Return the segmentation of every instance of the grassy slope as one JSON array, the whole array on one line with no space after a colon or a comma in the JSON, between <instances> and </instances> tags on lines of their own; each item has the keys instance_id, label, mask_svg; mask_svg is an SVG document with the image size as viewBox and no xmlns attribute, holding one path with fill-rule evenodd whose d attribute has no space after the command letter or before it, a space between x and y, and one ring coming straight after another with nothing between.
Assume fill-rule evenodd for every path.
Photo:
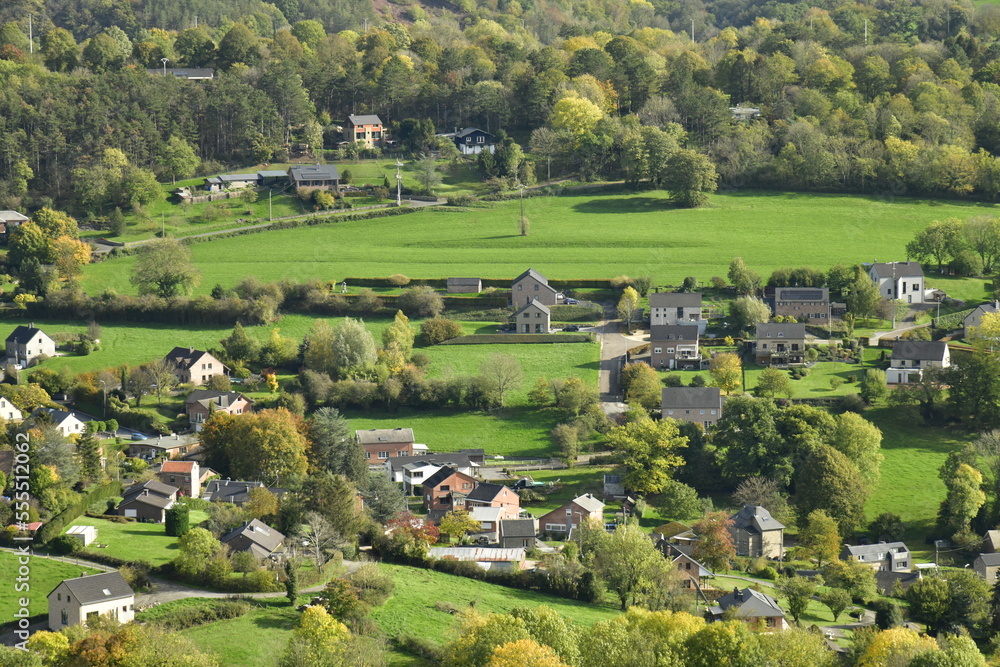
<instances>
[{"instance_id":1,"label":"grassy slope","mask_svg":"<svg viewBox=\"0 0 1000 667\"><path fill-rule=\"evenodd\" d=\"M155 565L166 563L178 555L177 538L166 535L162 524L132 522L123 524L90 517L81 517L70 524L71 526L80 525L96 526L98 533L96 543L107 544L107 548L97 548L92 545L88 549L120 558L135 560L146 560ZM193 510L191 514L191 525L195 526L208 517L203 511Z\"/></svg>"},{"instance_id":2,"label":"grassy slope","mask_svg":"<svg viewBox=\"0 0 1000 667\"><path fill-rule=\"evenodd\" d=\"M5 623L11 620L19 607L18 598L29 597L29 612L33 615L47 613L47 596L62 580L79 576L83 573L92 574L100 571L88 567L52 560L39 556L30 558L29 592L17 592L14 588L19 566L16 554L0 551L0 618Z\"/></svg>"},{"instance_id":3,"label":"grassy slope","mask_svg":"<svg viewBox=\"0 0 1000 667\"><path fill-rule=\"evenodd\" d=\"M276 665L292 631L297 624L300 614L293 608L289 606L284 598L255 600L256 608L240 618L214 622L180 631L194 642L199 649L219 656L221 667L235 667L245 665L254 665L261 667Z\"/></svg>"},{"instance_id":4,"label":"grassy slope","mask_svg":"<svg viewBox=\"0 0 1000 667\"><path fill-rule=\"evenodd\" d=\"M513 277L531 265L553 278L609 277L623 273L654 276L657 282L677 284L688 274L705 281L714 275L724 275L731 259L738 254L763 275L780 266L806 265L821 269L837 263L903 258L906 241L930 220L986 213L993 206L906 199L887 201L859 196L752 193L718 193L707 207L694 210L672 209L661 192L610 196L575 196L534 198L524 204L533 224L530 236L521 238L516 232L517 202L482 210L432 210L405 216L269 232L193 246L193 254L204 275L199 291L206 294L216 282L231 285L250 273L264 280L338 279L347 276L384 276L400 272L416 277L443 277L454 275ZM107 287L129 293L128 272L134 259L126 258L88 267L83 286L93 294Z\"/></svg>"}]
</instances>

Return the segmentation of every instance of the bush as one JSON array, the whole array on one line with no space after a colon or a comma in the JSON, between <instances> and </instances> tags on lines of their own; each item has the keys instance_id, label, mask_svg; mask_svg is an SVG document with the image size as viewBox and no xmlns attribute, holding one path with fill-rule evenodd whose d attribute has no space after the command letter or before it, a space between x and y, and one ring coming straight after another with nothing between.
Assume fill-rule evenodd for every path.
<instances>
[{"instance_id":1,"label":"bush","mask_svg":"<svg viewBox=\"0 0 1000 667\"><path fill-rule=\"evenodd\" d=\"M704 387L706 384L705 376L701 375L696 375L691 379L690 386L695 387Z\"/></svg>"},{"instance_id":2,"label":"bush","mask_svg":"<svg viewBox=\"0 0 1000 667\"><path fill-rule=\"evenodd\" d=\"M432 288L425 285L417 285L403 291L399 296L397 303L398 307L406 314L412 316L436 318L444 311L444 299Z\"/></svg>"},{"instance_id":3,"label":"bush","mask_svg":"<svg viewBox=\"0 0 1000 667\"><path fill-rule=\"evenodd\" d=\"M711 285L712 283L713 288L720 290L726 288L726 281L722 278L718 276L714 276L710 279Z\"/></svg>"},{"instance_id":4,"label":"bush","mask_svg":"<svg viewBox=\"0 0 1000 667\"><path fill-rule=\"evenodd\" d=\"M175 505L166 511L165 526L166 535L176 537L181 537L189 531L189 509L186 504L180 503Z\"/></svg>"},{"instance_id":5,"label":"bush","mask_svg":"<svg viewBox=\"0 0 1000 667\"><path fill-rule=\"evenodd\" d=\"M683 387L683 380L682 376L678 373L669 373L663 380L663 384L667 387Z\"/></svg>"},{"instance_id":6,"label":"bush","mask_svg":"<svg viewBox=\"0 0 1000 667\"><path fill-rule=\"evenodd\" d=\"M633 280L629 276L625 275L620 275L611 279L610 282L612 288L618 290L622 290L626 287L633 285Z\"/></svg>"},{"instance_id":7,"label":"bush","mask_svg":"<svg viewBox=\"0 0 1000 667\"><path fill-rule=\"evenodd\" d=\"M60 535L49 542L47 546L50 551L58 555L67 555L79 550L81 543L78 539L69 535Z\"/></svg>"},{"instance_id":8,"label":"bush","mask_svg":"<svg viewBox=\"0 0 1000 667\"><path fill-rule=\"evenodd\" d=\"M421 325L421 334L426 344L431 345L439 344L445 341L462 335L462 328L460 324L453 320L441 317L434 317L424 321Z\"/></svg>"},{"instance_id":9,"label":"bush","mask_svg":"<svg viewBox=\"0 0 1000 667\"><path fill-rule=\"evenodd\" d=\"M412 281L409 277L403 274L394 274L387 279L390 284L394 286L404 286L408 285Z\"/></svg>"},{"instance_id":10,"label":"bush","mask_svg":"<svg viewBox=\"0 0 1000 667\"><path fill-rule=\"evenodd\" d=\"M838 408L843 412L849 412L862 413L866 406L864 401L857 393L852 393L841 397Z\"/></svg>"},{"instance_id":11,"label":"bush","mask_svg":"<svg viewBox=\"0 0 1000 667\"><path fill-rule=\"evenodd\" d=\"M698 288L698 279L692 276L684 278L681 287L682 291L686 292L690 292Z\"/></svg>"},{"instance_id":12,"label":"bush","mask_svg":"<svg viewBox=\"0 0 1000 667\"><path fill-rule=\"evenodd\" d=\"M970 250L963 250L956 255L949 265L956 274L964 276L982 276L984 269L982 260L978 254Z\"/></svg>"}]
</instances>

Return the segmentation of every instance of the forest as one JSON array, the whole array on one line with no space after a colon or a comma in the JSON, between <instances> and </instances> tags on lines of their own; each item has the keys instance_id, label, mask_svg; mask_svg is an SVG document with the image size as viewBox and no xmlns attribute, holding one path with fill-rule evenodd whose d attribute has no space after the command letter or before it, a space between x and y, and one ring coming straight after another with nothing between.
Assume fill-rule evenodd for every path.
<instances>
[{"instance_id":1,"label":"forest","mask_svg":"<svg viewBox=\"0 0 1000 667\"><path fill-rule=\"evenodd\" d=\"M0 8L0 206L14 209L63 208L88 221L101 220L116 208L139 208L149 200L155 179L215 173L229 166L285 161L294 142L334 148L348 113L375 113L403 139L408 128L480 126L524 148L524 164L482 168L485 176L522 180L531 168L541 179L574 173L585 179L623 179L660 185L670 156L685 148L711 160L722 187L804 189L900 195L910 194L994 200L1000 192L1000 61L1000 7L963 2L800 3L664 2L460 2L438 6L388 5L369 17L376 5L323 0L172 2L149 0L131 3L19 0ZM198 82L158 74L165 57L170 67L211 67L216 78ZM437 148L428 132L399 145L412 156ZM736 119L730 107L759 108L759 113Z\"/></svg>"}]
</instances>

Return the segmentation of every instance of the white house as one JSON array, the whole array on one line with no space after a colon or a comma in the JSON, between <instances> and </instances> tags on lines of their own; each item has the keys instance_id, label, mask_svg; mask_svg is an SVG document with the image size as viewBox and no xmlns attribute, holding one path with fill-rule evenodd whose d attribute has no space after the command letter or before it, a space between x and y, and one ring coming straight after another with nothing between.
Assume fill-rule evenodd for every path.
<instances>
[{"instance_id":1,"label":"white house","mask_svg":"<svg viewBox=\"0 0 1000 667\"><path fill-rule=\"evenodd\" d=\"M70 412L53 408L38 408L31 416L36 417L42 414L48 414L52 422L64 437L83 434L85 430L85 424L72 413Z\"/></svg>"},{"instance_id":2,"label":"white house","mask_svg":"<svg viewBox=\"0 0 1000 667\"><path fill-rule=\"evenodd\" d=\"M925 290L924 275L921 265L917 262L893 262L885 263L873 262L869 269L869 276L877 287L883 299L892 300L898 299L910 303L917 304L925 302L924 294Z\"/></svg>"},{"instance_id":3,"label":"white house","mask_svg":"<svg viewBox=\"0 0 1000 667\"><path fill-rule=\"evenodd\" d=\"M7 362L16 365L21 365L26 368L41 357L53 357L56 353L56 344L53 339L32 324L28 326L17 326L6 339L6 352Z\"/></svg>"},{"instance_id":4,"label":"white house","mask_svg":"<svg viewBox=\"0 0 1000 667\"><path fill-rule=\"evenodd\" d=\"M23 413L6 398L4 397L0 397L0 417L8 422L13 421L21 421L23 418Z\"/></svg>"},{"instance_id":5,"label":"white house","mask_svg":"<svg viewBox=\"0 0 1000 667\"><path fill-rule=\"evenodd\" d=\"M942 341L914 341L898 340L894 342L889 368L885 371L887 384L902 384L919 381L924 370L928 368L948 368L950 364L950 352L946 343Z\"/></svg>"},{"instance_id":6,"label":"white house","mask_svg":"<svg viewBox=\"0 0 1000 667\"><path fill-rule=\"evenodd\" d=\"M118 571L114 571L64 580L48 595L49 619L49 629L54 632L71 625L83 625L101 615L108 615L123 623L131 622L134 618L134 592Z\"/></svg>"},{"instance_id":7,"label":"white house","mask_svg":"<svg viewBox=\"0 0 1000 667\"><path fill-rule=\"evenodd\" d=\"M703 298L701 293L677 292L657 292L649 294L650 326L665 325L693 325L698 327L698 334L703 336L707 327L707 320L703 318L702 305Z\"/></svg>"},{"instance_id":8,"label":"white house","mask_svg":"<svg viewBox=\"0 0 1000 667\"><path fill-rule=\"evenodd\" d=\"M87 525L78 525L76 526L72 526L67 530L65 534L79 540L81 542L81 546L85 547L92 543L97 538L97 529L95 526Z\"/></svg>"}]
</instances>

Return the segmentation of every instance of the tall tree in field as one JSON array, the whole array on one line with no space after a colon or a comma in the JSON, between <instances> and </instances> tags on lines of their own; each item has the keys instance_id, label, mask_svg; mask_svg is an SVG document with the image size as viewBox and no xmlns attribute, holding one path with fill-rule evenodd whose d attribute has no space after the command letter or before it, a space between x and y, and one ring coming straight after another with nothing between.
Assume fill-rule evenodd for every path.
<instances>
[{"instance_id":1,"label":"tall tree in field","mask_svg":"<svg viewBox=\"0 0 1000 667\"><path fill-rule=\"evenodd\" d=\"M762 371L758 377L757 384L753 391L755 395L772 398L778 395L789 395L791 391L789 377L787 372L783 370L769 366Z\"/></svg>"},{"instance_id":2,"label":"tall tree in field","mask_svg":"<svg viewBox=\"0 0 1000 667\"><path fill-rule=\"evenodd\" d=\"M854 270L854 277L844 289L844 295L849 312L858 318L865 319L873 317L878 311L882 299L877 287L861 266L855 265Z\"/></svg>"},{"instance_id":3,"label":"tall tree in field","mask_svg":"<svg viewBox=\"0 0 1000 667\"><path fill-rule=\"evenodd\" d=\"M401 311L397 311L393 322L390 326L383 330L382 337L383 347L388 350L392 349L398 351L403 355L404 359L409 359L415 339L415 332L413 328L410 324L409 318Z\"/></svg>"},{"instance_id":4,"label":"tall tree in field","mask_svg":"<svg viewBox=\"0 0 1000 667\"><path fill-rule=\"evenodd\" d=\"M819 445L796 471L796 498L800 515L804 519L814 510L823 510L837 522L841 536L850 535L864 520L864 504L870 492L865 485L857 468L844 454L829 446Z\"/></svg>"},{"instance_id":5,"label":"tall tree in field","mask_svg":"<svg viewBox=\"0 0 1000 667\"><path fill-rule=\"evenodd\" d=\"M148 377L152 388L157 398L157 405L161 404L162 397L163 393L171 391L177 381L177 366L172 362L165 359L160 360L144 365L142 368Z\"/></svg>"},{"instance_id":6,"label":"tall tree in field","mask_svg":"<svg viewBox=\"0 0 1000 667\"><path fill-rule=\"evenodd\" d=\"M671 193L672 200L680 207L691 208L701 206L708 202L708 194L714 192L717 188L718 175L714 165L707 156L685 149L680 149L668 158L666 172L662 180L662 186Z\"/></svg>"},{"instance_id":7,"label":"tall tree in field","mask_svg":"<svg viewBox=\"0 0 1000 667\"><path fill-rule=\"evenodd\" d=\"M966 463L961 463L950 476L942 469L942 475L948 491L945 499L942 503L939 514L939 522L942 527L953 533L967 530L972 520L986 501L986 495L982 490L983 476L979 471Z\"/></svg>"},{"instance_id":8,"label":"tall tree in field","mask_svg":"<svg viewBox=\"0 0 1000 667\"><path fill-rule=\"evenodd\" d=\"M129 281L138 288L140 294L152 294L163 297L170 297L189 292L198 282L201 275L192 262L190 252L186 246L173 239L160 239L145 245L140 249L138 258L133 267Z\"/></svg>"},{"instance_id":9,"label":"tall tree in field","mask_svg":"<svg viewBox=\"0 0 1000 667\"><path fill-rule=\"evenodd\" d=\"M880 467L884 457L881 451L882 433L875 425L854 412L847 412L836 416L836 428L829 436L829 444L847 456L850 461L854 463L869 489L875 489L880 478Z\"/></svg>"},{"instance_id":10,"label":"tall tree in field","mask_svg":"<svg viewBox=\"0 0 1000 667\"><path fill-rule=\"evenodd\" d=\"M608 445L621 456L622 463L627 467L625 478L626 486L642 495L655 494L661 491L670 478L674 468L684 463L678 451L687 445L687 438L679 434L677 423L672 420L654 421L647 417L612 429L608 436Z\"/></svg>"},{"instance_id":11,"label":"tall tree in field","mask_svg":"<svg viewBox=\"0 0 1000 667\"><path fill-rule=\"evenodd\" d=\"M618 303L617 307L617 311L626 332L631 333L632 329L633 319L638 308L640 299L638 292L632 286L626 286Z\"/></svg>"},{"instance_id":12,"label":"tall tree in field","mask_svg":"<svg viewBox=\"0 0 1000 667\"><path fill-rule=\"evenodd\" d=\"M506 397L509 392L519 387L523 380L524 374L520 363L516 357L508 354L494 353L484 361L479 370L479 376L495 394L500 407L504 406Z\"/></svg>"},{"instance_id":13,"label":"tall tree in field","mask_svg":"<svg viewBox=\"0 0 1000 667\"><path fill-rule=\"evenodd\" d=\"M377 358L377 347L373 337L361 321L349 318L345 318L341 324L336 327L332 338L331 347L335 372L338 377L347 377L352 371L371 368L375 365Z\"/></svg>"},{"instance_id":14,"label":"tall tree in field","mask_svg":"<svg viewBox=\"0 0 1000 667\"><path fill-rule=\"evenodd\" d=\"M648 410L658 408L662 401L662 386L659 375L652 367L644 363L632 363L625 366L620 375L626 399L629 404L640 405Z\"/></svg>"},{"instance_id":15,"label":"tall tree in field","mask_svg":"<svg viewBox=\"0 0 1000 667\"><path fill-rule=\"evenodd\" d=\"M731 533L733 522L725 512L711 512L691 527L702 538L694 546L693 557L713 570L727 570L730 561L736 557L736 552Z\"/></svg>"},{"instance_id":16,"label":"tall tree in field","mask_svg":"<svg viewBox=\"0 0 1000 667\"><path fill-rule=\"evenodd\" d=\"M415 164L415 173L417 181L420 183L422 192L428 195L432 195L435 187L441 183L442 177L437 168L436 158L428 155L419 159Z\"/></svg>"},{"instance_id":17,"label":"tall tree in field","mask_svg":"<svg viewBox=\"0 0 1000 667\"><path fill-rule=\"evenodd\" d=\"M467 510L453 510L444 516L441 520L439 525L439 529L442 534L461 540L466 534L480 531L480 523L471 516Z\"/></svg>"},{"instance_id":18,"label":"tall tree in field","mask_svg":"<svg viewBox=\"0 0 1000 667\"><path fill-rule=\"evenodd\" d=\"M602 531L597 534L598 538L590 551L585 555L587 560L608 586L619 598L622 610L626 609L644 587L650 585L662 568L670 566L648 537L637 525L621 525L611 534Z\"/></svg>"},{"instance_id":19,"label":"tall tree in field","mask_svg":"<svg viewBox=\"0 0 1000 667\"><path fill-rule=\"evenodd\" d=\"M944 221L934 221L917 233L912 241L907 244L906 249L907 255L920 261L933 260L937 263L939 273L948 260L958 254L965 246L964 224L958 219L951 218Z\"/></svg>"},{"instance_id":20,"label":"tall tree in field","mask_svg":"<svg viewBox=\"0 0 1000 667\"><path fill-rule=\"evenodd\" d=\"M235 363L245 363L256 359L259 353L260 346L257 341L249 336L242 325L237 321L230 336L220 341L231 361Z\"/></svg>"},{"instance_id":21,"label":"tall tree in field","mask_svg":"<svg viewBox=\"0 0 1000 667\"><path fill-rule=\"evenodd\" d=\"M237 479L266 480L270 482L278 481L285 476L305 473L307 468L307 442L302 433L304 428L299 419L284 409L273 410L269 409L236 418L225 418L233 416L216 413L209 418L202 432L202 441L214 465L222 465L220 472L227 472Z\"/></svg>"},{"instance_id":22,"label":"tall tree in field","mask_svg":"<svg viewBox=\"0 0 1000 667\"><path fill-rule=\"evenodd\" d=\"M730 315L735 326L742 331L750 331L756 324L771 321L771 308L761 299L755 296L746 296L737 297L730 307ZM742 282L748 280L745 273L740 273L736 275L743 285L743 289L757 289L752 287L750 283Z\"/></svg>"},{"instance_id":23,"label":"tall tree in field","mask_svg":"<svg viewBox=\"0 0 1000 667\"><path fill-rule=\"evenodd\" d=\"M977 216L966 221L963 228L964 239L969 248L979 256L983 264L984 272L988 275L993 272L995 262L1000 255L1000 218L983 216Z\"/></svg>"},{"instance_id":24,"label":"tall tree in field","mask_svg":"<svg viewBox=\"0 0 1000 667\"><path fill-rule=\"evenodd\" d=\"M739 358L735 353L723 352L714 355L710 361L709 370L713 385L719 387L724 393L729 394L741 387L742 383L742 365Z\"/></svg>"},{"instance_id":25,"label":"tall tree in field","mask_svg":"<svg viewBox=\"0 0 1000 667\"><path fill-rule=\"evenodd\" d=\"M980 350L966 356L961 359L951 368L944 371L949 389L947 400L954 412L967 427L981 431L1000 427L1000 354ZM995 320L1000 325L1000 317ZM983 320L987 323L988 314Z\"/></svg>"},{"instance_id":26,"label":"tall tree in field","mask_svg":"<svg viewBox=\"0 0 1000 667\"><path fill-rule=\"evenodd\" d=\"M328 320L316 320L306 336L303 354L303 364L308 369L332 376L336 375L337 364L333 350L334 328Z\"/></svg>"},{"instance_id":27,"label":"tall tree in field","mask_svg":"<svg viewBox=\"0 0 1000 667\"><path fill-rule=\"evenodd\" d=\"M782 577L776 584L776 588L786 600L789 612L796 624L805 612L822 579L821 577L819 582L812 578L800 576L795 576L788 578Z\"/></svg>"},{"instance_id":28,"label":"tall tree in field","mask_svg":"<svg viewBox=\"0 0 1000 667\"><path fill-rule=\"evenodd\" d=\"M807 516L806 521L799 533L799 544L809 556L817 560L817 569L822 568L823 564L837 559L841 549L841 541L837 523L822 510L814 510Z\"/></svg>"}]
</instances>

